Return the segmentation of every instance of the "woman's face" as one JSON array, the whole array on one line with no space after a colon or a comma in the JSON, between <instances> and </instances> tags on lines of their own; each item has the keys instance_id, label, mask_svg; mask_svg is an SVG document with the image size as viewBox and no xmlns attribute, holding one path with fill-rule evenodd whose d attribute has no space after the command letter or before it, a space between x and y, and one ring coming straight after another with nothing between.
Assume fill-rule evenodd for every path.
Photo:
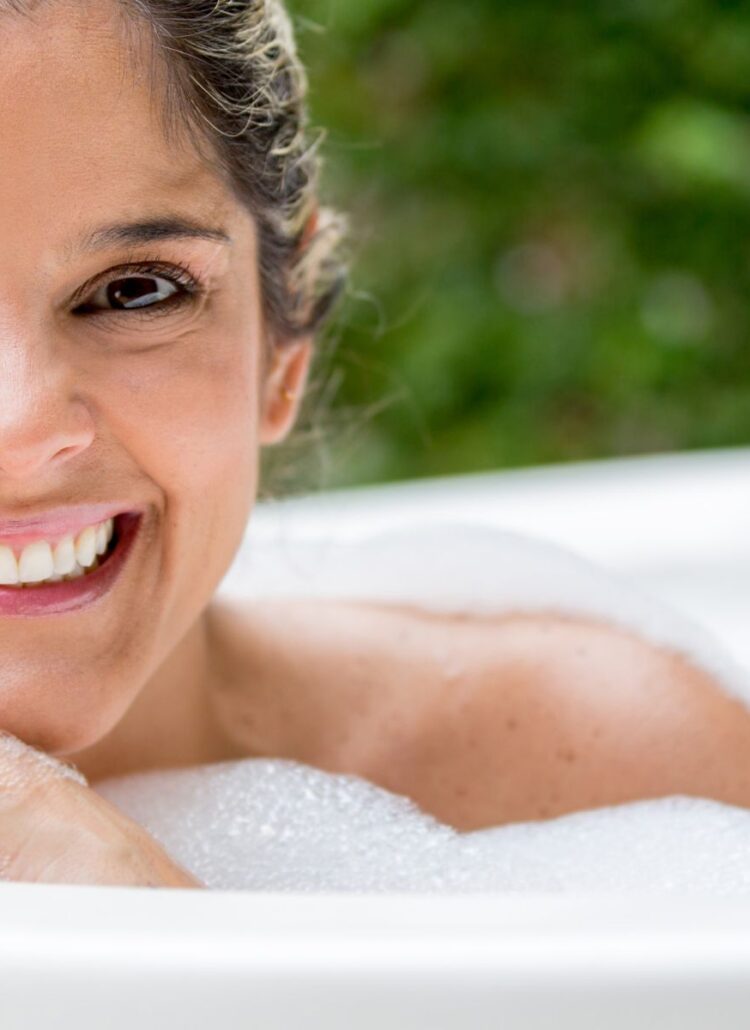
<instances>
[{"instance_id":1,"label":"woman's face","mask_svg":"<svg viewBox=\"0 0 750 1030\"><path fill-rule=\"evenodd\" d=\"M166 145L145 68L135 66L119 33L118 8L104 1L44 4L32 18L0 15L0 519L36 515L55 508L107 501L144 514L130 557L110 591L93 606L61 615L20 618L0 617L0 726L49 752L68 753L95 742L114 724L203 610L239 546L256 493L259 445L283 438L296 412L282 409L261 368L263 330L254 220L195 154ZM230 240L153 233L150 243L134 237L134 230L103 233L108 227L186 219L226 235ZM117 303L130 289L152 305L124 311ZM300 385L306 371L306 356L283 384ZM181 265L194 276L203 292L191 298ZM156 272L123 266L159 264ZM121 290L105 289L119 279Z\"/></svg>"}]
</instances>

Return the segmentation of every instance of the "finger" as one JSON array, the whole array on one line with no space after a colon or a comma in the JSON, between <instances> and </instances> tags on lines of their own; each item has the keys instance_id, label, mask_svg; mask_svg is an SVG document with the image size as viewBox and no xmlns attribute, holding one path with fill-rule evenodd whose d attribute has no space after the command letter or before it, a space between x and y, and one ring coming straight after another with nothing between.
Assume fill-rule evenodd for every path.
<instances>
[{"instance_id":1,"label":"finger","mask_svg":"<svg viewBox=\"0 0 750 1030\"><path fill-rule=\"evenodd\" d=\"M52 781L70 780L87 787L89 783L80 771L50 755L33 747L6 731L0 728L0 793L4 795L22 795L39 786L48 784Z\"/></svg>"}]
</instances>

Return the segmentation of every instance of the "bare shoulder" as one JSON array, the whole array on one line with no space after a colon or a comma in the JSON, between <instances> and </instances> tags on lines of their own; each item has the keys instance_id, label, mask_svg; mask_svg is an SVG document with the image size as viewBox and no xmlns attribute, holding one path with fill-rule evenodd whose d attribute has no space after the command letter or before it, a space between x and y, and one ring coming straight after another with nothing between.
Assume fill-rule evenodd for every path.
<instances>
[{"instance_id":1,"label":"bare shoulder","mask_svg":"<svg viewBox=\"0 0 750 1030\"><path fill-rule=\"evenodd\" d=\"M743 704L727 696L708 674L679 655L609 623L554 614L460 615L433 612L414 606L340 600L288 599L245 604L226 618L237 677L230 720L236 732L247 732L248 751L290 757L334 771L352 772L415 800L423 809L461 830L557 815L581 809L670 794L692 794L750 806L750 714Z\"/></svg>"},{"instance_id":2,"label":"bare shoulder","mask_svg":"<svg viewBox=\"0 0 750 1030\"><path fill-rule=\"evenodd\" d=\"M414 771L424 808L458 828L467 829L538 818L547 818L583 809L678 794L705 797L743 806L750 805L750 710L726 693L708 673L681 655L606 622L535 614L513 616L491 623L473 641L477 657L460 689L436 705L414 750Z\"/></svg>"}]
</instances>

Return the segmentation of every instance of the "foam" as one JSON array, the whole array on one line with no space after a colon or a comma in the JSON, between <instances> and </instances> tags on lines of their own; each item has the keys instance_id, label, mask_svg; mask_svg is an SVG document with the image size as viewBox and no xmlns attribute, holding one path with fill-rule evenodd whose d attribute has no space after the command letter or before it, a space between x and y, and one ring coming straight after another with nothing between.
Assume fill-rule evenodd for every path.
<instances>
[{"instance_id":1,"label":"foam","mask_svg":"<svg viewBox=\"0 0 750 1030\"><path fill-rule=\"evenodd\" d=\"M100 782L93 787L143 826L182 864L213 889L316 891L406 891L479 892L592 890L619 893L688 893L741 896L750 895L750 811L704 799L676 797L625 804L540 821L460 833L430 817L410 801L354 776L335 775L287 760L247 759L187 769L142 773ZM251 532L218 592L225 597L316 596L418 603L431 610L463 612L554 611L604 618L685 655L714 675L724 690L749 703L748 672L727 656L712 635L618 577L555 545L487 527L454 523L384 532L363 541L254 540Z\"/></svg>"},{"instance_id":2,"label":"foam","mask_svg":"<svg viewBox=\"0 0 750 1030\"><path fill-rule=\"evenodd\" d=\"M212 888L319 891L515 890L555 886L544 870L518 864L514 858L490 860L459 833L420 811L414 803L355 776L330 774L299 763L282 760L247 759L187 769L142 773L100 782L93 787L157 837L171 855Z\"/></svg>"},{"instance_id":3,"label":"foam","mask_svg":"<svg viewBox=\"0 0 750 1030\"><path fill-rule=\"evenodd\" d=\"M287 760L246 759L194 768L142 773L98 782L93 788L144 827L182 864L210 888L280 891L401 892L475 893L536 891L556 893L575 890L614 893L750 896L750 811L712 801L681 796L609 807L541 821L461 833L423 813L413 802L351 775L332 774Z\"/></svg>"}]
</instances>

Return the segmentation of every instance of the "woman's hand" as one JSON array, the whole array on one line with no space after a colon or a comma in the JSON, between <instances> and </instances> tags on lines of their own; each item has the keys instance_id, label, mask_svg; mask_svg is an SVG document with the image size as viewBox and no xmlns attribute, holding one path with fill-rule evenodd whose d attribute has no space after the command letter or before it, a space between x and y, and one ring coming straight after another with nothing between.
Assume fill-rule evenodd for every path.
<instances>
[{"instance_id":1,"label":"woman's hand","mask_svg":"<svg viewBox=\"0 0 750 1030\"><path fill-rule=\"evenodd\" d=\"M145 830L93 790L78 771L31 747L7 732L0 730L0 880L46 883L165 887L205 887L175 862Z\"/></svg>"}]
</instances>

